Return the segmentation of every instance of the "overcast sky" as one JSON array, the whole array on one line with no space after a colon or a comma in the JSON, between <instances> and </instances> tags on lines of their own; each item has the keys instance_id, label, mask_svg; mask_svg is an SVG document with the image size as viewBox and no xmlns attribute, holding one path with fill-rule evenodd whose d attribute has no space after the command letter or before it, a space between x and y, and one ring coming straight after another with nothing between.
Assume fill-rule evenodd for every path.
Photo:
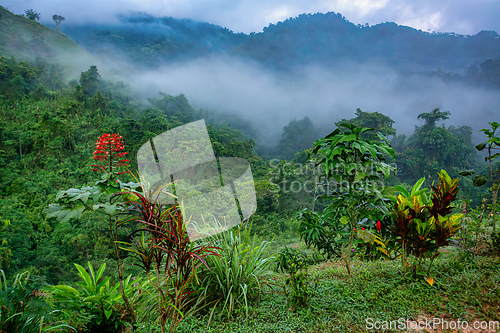
<instances>
[{"instance_id":1,"label":"overcast sky","mask_svg":"<svg viewBox=\"0 0 500 333\"><path fill-rule=\"evenodd\" d=\"M340 13L355 24L374 24L391 21L426 31L449 32L464 34L475 34L482 30L500 31L500 0L2 0L0 4L16 14L23 14L25 9L33 9L41 14L42 23L50 22L52 15L56 14L64 16L67 22L85 21L104 22L130 11L142 11L158 16L171 16L177 18L188 18L213 23L237 32L259 32L271 23L276 23L303 13L327 12L331 11Z\"/></svg>"}]
</instances>

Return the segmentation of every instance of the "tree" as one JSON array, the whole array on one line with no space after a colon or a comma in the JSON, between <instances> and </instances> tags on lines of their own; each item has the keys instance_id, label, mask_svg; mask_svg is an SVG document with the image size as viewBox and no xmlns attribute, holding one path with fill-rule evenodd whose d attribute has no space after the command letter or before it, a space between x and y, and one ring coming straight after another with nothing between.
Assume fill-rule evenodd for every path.
<instances>
[{"instance_id":1,"label":"tree","mask_svg":"<svg viewBox=\"0 0 500 333\"><path fill-rule=\"evenodd\" d=\"M92 66L86 71L81 73L80 81L81 89L84 95L91 97L95 96L100 87L99 79L101 74L99 74L96 66Z\"/></svg>"},{"instance_id":2,"label":"tree","mask_svg":"<svg viewBox=\"0 0 500 333\"><path fill-rule=\"evenodd\" d=\"M27 9L29 10L25 10L25 16L29 19L35 21L40 19L40 13L38 13L32 9Z\"/></svg>"},{"instance_id":3,"label":"tree","mask_svg":"<svg viewBox=\"0 0 500 333\"><path fill-rule=\"evenodd\" d=\"M442 120L447 119L451 112L442 112L437 108L428 113L421 113L418 117L424 120L425 124L416 128L414 134L407 139L398 136L396 145L398 152L398 169L402 179L406 182L410 183L414 183L423 175L430 178L435 175L442 169L448 170L452 177L457 177L459 171L470 168L472 163L475 163L474 149L472 143L472 129L467 126L456 127L451 126L447 128L444 125L440 127L436 126L436 122Z\"/></svg>"},{"instance_id":4,"label":"tree","mask_svg":"<svg viewBox=\"0 0 500 333\"><path fill-rule=\"evenodd\" d=\"M491 185L490 189L492 194L491 207L491 211L490 215L492 218L493 232L496 232L496 216L499 211L497 206L498 196L500 189L500 163L498 166L498 170L496 170L494 164L493 165L494 160L500 157L500 153L494 151L500 149L500 136L496 136L497 129L500 128L500 124L496 122L489 122L491 129L485 129L479 130L487 136L488 140L475 146L478 151L487 150L488 154L485 158L485 161L489 162L489 172L490 170L489 180ZM479 175L474 178L474 186L483 186L487 181L487 175Z\"/></svg>"},{"instance_id":5,"label":"tree","mask_svg":"<svg viewBox=\"0 0 500 333\"><path fill-rule=\"evenodd\" d=\"M380 132L385 136L395 136L396 131L393 127L394 121L389 117L381 113L377 112L367 112L363 111L359 108L357 108L356 117L348 120L343 119L336 124L348 123L366 127L373 128L376 132Z\"/></svg>"},{"instance_id":6,"label":"tree","mask_svg":"<svg viewBox=\"0 0 500 333\"><path fill-rule=\"evenodd\" d=\"M59 24L66 19L63 16L57 15L56 14L52 16L52 18L56 24L56 28L58 32L60 32L59 28Z\"/></svg>"},{"instance_id":7,"label":"tree","mask_svg":"<svg viewBox=\"0 0 500 333\"><path fill-rule=\"evenodd\" d=\"M342 123L330 134L314 143L313 159L316 164L322 166L327 183L328 191L325 197L332 202L323 212L323 216L335 215L333 223L341 223L348 227L348 239L344 241L341 253L347 270L350 275L350 258L355 235L359 239L366 243L380 242L375 235L364 229L360 223L364 218L369 219L389 212L385 205L386 193L382 180L382 175L387 180L394 168L384 162L388 156L395 157L394 152L386 138L379 132L374 133L373 129L346 123ZM321 218L322 222L318 223L317 215L314 211L303 210L298 213L298 218L301 222L300 235L307 245L312 244L328 253L330 246L325 248L324 243L331 243L331 237L324 237L326 226L324 221L333 220L328 218ZM346 234L342 230L339 234ZM363 139L363 134L368 137Z\"/></svg>"},{"instance_id":8,"label":"tree","mask_svg":"<svg viewBox=\"0 0 500 333\"><path fill-rule=\"evenodd\" d=\"M314 141L315 137L315 127L311 120L306 116L301 120L292 119L287 126L283 127L282 136L277 147L277 156L288 159L293 158L296 153L302 150L309 148Z\"/></svg>"},{"instance_id":9,"label":"tree","mask_svg":"<svg viewBox=\"0 0 500 333\"><path fill-rule=\"evenodd\" d=\"M422 128L426 129L429 128L434 128L437 121L448 119L450 117L448 117L451 113L447 111L444 112L440 111L440 108L435 108L432 112L424 113L419 114L417 118L422 119L426 122Z\"/></svg>"}]
</instances>

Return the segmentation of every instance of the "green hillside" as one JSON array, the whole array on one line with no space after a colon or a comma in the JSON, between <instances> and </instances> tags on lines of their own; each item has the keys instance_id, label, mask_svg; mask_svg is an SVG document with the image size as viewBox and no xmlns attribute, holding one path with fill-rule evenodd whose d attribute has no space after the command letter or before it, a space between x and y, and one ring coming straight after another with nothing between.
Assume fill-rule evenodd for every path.
<instances>
[{"instance_id":1,"label":"green hillside","mask_svg":"<svg viewBox=\"0 0 500 333\"><path fill-rule=\"evenodd\" d=\"M94 58L66 35L57 32L35 21L30 20L21 15L15 15L0 5L0 56L14 57L20 60L34 61L39 57L49 62L61 65L66 73L72 77L86 69L91 65L95 64Z\"/></svg>"}]
</instances>

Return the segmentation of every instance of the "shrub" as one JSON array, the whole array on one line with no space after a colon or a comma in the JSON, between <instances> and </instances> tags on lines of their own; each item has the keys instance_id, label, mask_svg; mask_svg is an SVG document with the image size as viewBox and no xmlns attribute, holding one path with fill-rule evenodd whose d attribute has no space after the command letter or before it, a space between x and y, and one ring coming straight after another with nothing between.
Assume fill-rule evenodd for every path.
<instances>
[{"instance_id":1,"label":"shrub","mask_svg":"<svg viewBox=\"0 0 500 333\"><path fill-rule=\"evenodd\" d=\"M463 214L452 214L452 204L457 198L459 180L451 178L443 169L439 174L439 184L431 187L432 193L426 193L427 189L419 189L426 178L419 179L410 193L402 187L396 187L402 192L396 199L392 215L393 219L393 224L390 228L396 236L396 240L402 244L404 267L410 266L410 271L416 274L423 274L421 270L426 259L431 259L427 271L428 276L433 262L439 255L438 248L448 245L449 239L461 229L460 221ZM410 265L407 261L412 256L416 259Z\"/></svg>"},{"instance_id":2,"label":"shrub","mask_svg":"<svg viewBox=\"0 0 500 333\"><path fill-rule=\"evenodd\" d=\"M286 281L286 285L291 285L292 289L292 296L289 300L293 308L307 305L307 302L310 296L308 269L310 264L311 264L315 261L310 258L308 258L306 254L302 252L298 252L296 249L285 247L279 251L276 260L276 269L289 275Z\"/></svg>"},{"instance_id":3,"label":"shrub","mask_svg":"<svg viewBox=\"0 0 500 333\"><path fill-rule=\"evenodd\" d=\"M8 284L3 271L4 270L0 270L0 332L34 332L67 331L74 330L74 328L62 322L61 319L65 315L61 310L52 310L47 300L46 295L42 290L46 284L44 278L31 273L30 271L26 271L15 276L12 284Z\"/></svg>"},{"instance_id":4,"label":"shrub","mask_svg":"<svg viewBox=\"0 0 500 333\"><path fill-rule=\"evenodd\" d=\"M200 288L204 291L207 303L215 307L219 305L222 313L226 312L228 317L232 315L235 309L239 306L244 306L248 317L248 309L249 301L253 300L260 299L261 289L261 278L272 274L270 267L274 257L266 257L266 248L270 243L266 241L256 245L255 239L249 236L250 230L246 230L240 234L240 228L236 234L231 230L213 236L211 240L218 249L219 256L211 256L207 258L206 262L209 268L204 270Z\"/></svg>"},{"instance_id":5,"label":"shrub","mask_svg":"<svg viewBox=\"0 0 500 333\"><path fill-rule=\"evenodd\" d=\"M493 253L499 255L500 255L500 231L496 231L491 234L491 240L490 247Z\"/></svg>"},{"instance_id":6,"label":"shrub","mask_svg":"<svg viewBox=\"0 0 500 333\"><path fill-rule=\"evenodd\" d=\"M110 284L110 277L103 278L103 273L107 264L102 264L96 273L89 262L88 265L90 274L80 265L75 264L82 281L77 282L79 288L77 289L67 285L58 285L49 287L53 298L58 307L79 313L80 324L85 327L87 331L94 332L117 332L125 328L127 321L131 321L130 315L127 311L120 291L118 282L113 285ZM136 279L132 282L131 275L123 281L124 292L130 300L137 305L141 299L140 294L140 290L144 283L140 279Z\"/></svg>"},{"instance_id":7,"label":"shrub","mask_svg":"<svg viewBox=\"0 0 500 333\"><path fill-rule=\"evenodd\" d=\"M160 324L161 331L165 332L167 323L170 322L170 331L175 331L177 326L184 317L193 312L199 302L199 298L191 287L196 277L196 271L200 265L207 265L205 260L213 255L217 255L214 248L208 244L196 244L190 241L182 216L175 206L166 206L160 202L158 189L154 191L147 191L143 188L143 194L138 192L122 192L126 195L133 194L134 199L127 202L129 206L128 213L133 216L130 220L139 223L142 228L143 236L132 244L128 244L128 250L135 254L138 260L138 264L144 271L155 293L150 293L155 300L154 308L158 311L157 318Z\"/></svg>"}]
</instances>

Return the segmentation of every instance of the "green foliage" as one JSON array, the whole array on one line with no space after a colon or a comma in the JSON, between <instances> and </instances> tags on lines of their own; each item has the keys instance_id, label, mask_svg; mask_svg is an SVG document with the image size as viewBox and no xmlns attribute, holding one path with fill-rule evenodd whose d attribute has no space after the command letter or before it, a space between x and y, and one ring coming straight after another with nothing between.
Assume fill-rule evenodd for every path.
<instances>
[{"instance_id":1,"label":"green foliage","mask_svg":"<svg viewBox=\"0 0 500 333\"><path fill-rule=\"evenodd\" d=\"M393 224L390 228L396 236L396 240L402 244L404 267L409 266L411 272L428 276L434 259L440 255L439 248L449 244L449 239L457 233L461 227L462 214L451 214L453 208L452 203L457 199L459 179L452 179L443 169L439 175L439 184L431 186L432 193L426 193L427 189L420 189L426 178L421 178L413 187L411 193L402 187L397 187L401 193L396 199L392 214ZM422 272L423 262L427 259L431 260L426 272ZM409 265L405 255L415 256L416 261Z\"/></svg>"},{"instance_id":2,"label":"green foliage","mask_svg":"<svg viewBox=\"0 0 500 333\"><path fill-rule=\"evenodd\" d=\"M41 19L40 18L40 13L38 13L32 9L27 9L29 10L25 10L25 15L29 20L33 20L33 21Z\"/></svg>"},{"instance_id":3,"label":"green foliage","mask_svg":"<svg viewBox=\"0 0 500 333\"><path fill-rule=\"evenodd\" d=\"M491 200L490 206L492 218L493 231L496 231L496 217L500 210L498 206L498 196L500 189L500 162L497 170L493 163L496 159L500 157L500 152L495 154L495 151L500 149L500 136L496 136L496 132L500 125L498 122L489 122L491 129L485 129L479 130L487 136L488 140L477 145L476 146L476 150L481 151L486 150L489 155L484 158L489 164L489 175L478 175L474 177L474 186L482 186L488 181L490 182Z\"/></svg>"},{"instance_id":4,"label":"green foliage","mask_svg":"<svg viewBox=\"0 0 500 333\"><path fill-rule=\"evenodd\" d=\"M492 252L498 255L500 255L500 231L496 231L498 232L493 232L491 235L491 240L490 247Z\"/></svg>"},{"instance_id":5,"label":"green foliage","mask_svg":"<svg viewBox=\"0 0 500 333\"><path fill-rule=\"evenodd\" d=\"M197 278L197 270L200 265L208 266L204 260L212 255L217 255L213 247L208 244L195 244L191 242L182 216L176 207L168 207L162 204L159 197L161 189L150 191L142 187L142 193L134 191L123 193L129 197L127 213L132 216L129 220L139 223L142 231L147 234L125 248L136 256L138 264L143 270L156 294L155 299L156 304L154 308L158 311L156 318L160 324L161 332L165 331L167 323L170 322L170 331L174 331L181 320L194 311L199 303L196 295L192 296L193 291L190 287Z\"/></svg>"},{"instance_id":6,"label":"green foliage","mask_svg":"<svg viewBox=\"0 0 500 333\"><path fill-rule=\"evenodd\" d=\"M435 175L442 169L446 169L454 177L458 176L459 172L466 169L470 169L476 165L476 159L472 143L472 129L467 126L455 127L451 126L447 128L443 126L441 127L436 126L437 121L448 119L450 113L436 109L431 112L419 114L419 118L424 119L425 124L416 128L414 134L408 138L404 137L399 137L394 140L394 146L397 147L398 177L408 183L414 183L423 176L431 178ZM466 186L466 182L461 186ZM469 189L473 184L469 184Z\"/></svg>"},{"instance_id":7,"label":"green foliage","mask_svg":"<svg viewBox=\"0 0 500 333\"><path fill-rule=\"evenodd\" d=\"M317 130L309 118L306 116L301 120L296 120L295 118L290 121L287 126L283 127L281 138L276 148L275 156L284 159L291 159L300 151L309 148L317 137L316 134Z\"/></svg>"},{"instance_id":8,"label":"green foliage","mask_svg":"<svg viewBox=\"0 0 500 333\"><path fill-rule=\"evenodd\" d=\"M307 209L297 211L295 216L300 223L298 231L301 239L305 242L307 246L313 246L319 251L323 253L328 258L341 257L342 245L340 241L342 238L346 239L350 233L345 230L345 224L339 222L344 215L343 209L335 209L331 206L329 206L320 214L314 211Z\"/></svg>"},{"instance_id":9,"label":"green foliage","mask_svg":"<svg viewBox=\"0 0 500 333\"><path fill-rule=\"evenodd\" d=\"M9 263L12 253L10 249L8 247L8 242L7 240L3 238L3 234L7 228L11 223L9 219L5 219L0 216L0 266L0 270L4 266ZM0 286L0 290L2 289ZM0 284L1 286L1 281Z\"/></svg>"},{"instance_id":10,"label":"green foliage","mask_svg":"<svg viewBox=\"0 0 500 333\"><path fill-rule=\"evenodd\" d=\"M74 328L60 321L66 318L61 310L53 310L47 300L47 296L42 290L46 285L45 280L41 277L28 271L16 275L13 280L12 284L8 284L5 278L4 272L0 269L0 332L34 332L74 331Z\"/></svg>"},{"instance_id":11,"label":"green foliage","mask_svg":"<svg viewBox=\"0 0 500 333\"><path fill-rule=\"evenodd\" d=\"M372 134L369 138L365 139L361 136L372 133L366 133L373 130L369 128L345 123L337 125L340 126L324 138L317 140L314 144L313 154L319 153L316 163L321 164L325 171L326 176L335 180L341 185L345 180L350 184L364 180L378 180L380 172L387 179L392 168L384 162L386 156L390 156L395 157L394 152L387 141L381 133ZM377 138L381 141L372 141L373 137ZM370 172L369 167L373 167L373 171L370 175Z\"/></svg>"},{"instance_id":12,"label":"green foliage","mask_svg":"<svg viewBox=\"0 0 500 333\"><path fill-rule=\"evenodd\" d=\"M306 306L311 293L309 286L310 282L307 270L308 270L309 266L313 261L312 259L307 257L306 253L300 252L293 248L283 247L278 253L276 259L276 269L289 275L289 276L286 280L286 284L292 286L292 297L288 299L292 307L296 308Z\"/></svg>"},{"instance_id":13,"label":"green foliage","mask_svg":"<svg viewBox=\"0 0 500 333\"><path fill-rule=\"evenodd\" d=\"M324 168L328 189L326 197L330 200L330 208L322 215L334 214L335 219L348 227L349 235L340 255L344 258L346 269L350 272L349 260L354 239L356 226L364 219L372 217L376 220L378 214L388 213L384 200L386 200L388 191L381 182L382 175L387 179L394 168L385 162L386 157L395 157L393 150L384 136L378 132L370 136L372 129L352 124L344 123L324 138L315 141L313 153L319 155L313 160ZM324 229L323 224L316 213L306 214L302 213L302 220L304 224L301 228L301 236L306 238L308 243L316 244L329 255L335 252L334 246L331 245L331 235L326 235L326 232L343 235L335 229L335 222ZM357 237L365 242L373 243L378 238L368 231L358 227ZM374 136L378 140L371 140Z\"/></svg>"},{"instance_id":14,"label":"green foliage","mask_svg":"<svg viewBox=\"0 0 500 333\"><path fill-rule=\"evenodd\" d=\"M177 118L166 115L159 110L149 113L145 111L146 106L133 101L124 83L111 83L99 78L99 89L94 97L88 98L82 94L81 100L74 95L76 81L68 86L63 78L61 68L39 61L31 63L0 57L0 185L0 204L2 208L2 217L11 221L11 225L1 233L0 240L6 240L12 254L8 267L2 266L8 278L22 269L35 265L51 284L68 283L77 277L73 272L73 263L98 262L107 262L109 267L113 267L116 256L109 226L109 213L117 208L118 196L109 196L114 193L135 188L130 184L133 179L130 175L123 175L112 181L102 182L91 169L90 163L96 140L105 133L121 133L129 153L131 172L136 168L135 154L142 144L156 135L183 123ZM265 170L262 160L253 150L253 142L234 129L214 125L209 127L209 134L218 153L247 158L255 170ZM117 240L131 242L130 234L134 227L133 223L120 226L117 231ZM63 222L51 214L48 218L45 210L49 205L59 203L71 210L57 208L52 212L68 218ZM99 91L108 102L104 109L93 104L93 98L99 97ZM178 105L183 105L183 110L198 117L201 113L179 100ZM23 78L23 85L11 85L10 80L19 75ZM126 275L133 273L136 268L125 265ZM87 206L85 211L81 211L84 201ZM120 263L124 258L124 254L120 252Z\"/></svg>"},{"instance_id":15,"label":"green foliage","mask_svg":"<svg viewBox=\"0 0 500 333\"><path fill-rule=\"evenodd\" d=\"M250 307L248 320L243 316L237 316L229 320L225 317L210 317L210 312L200 316L188 318L178 326L178 333L200 332L263 333L308 332L333 332L338 333L380 331L385 330L367 328L367 318L386 322L397 321L400 317L412 321L433 312L437 318L449 318L448 321L459 319L472 325L473 321L500 321L500 316L497 310L499 304L500 292L498 285L500 274L500 259L496 257L475 256L463 260L458 253L449 253L437 259L435 281L433 288L423 281L409 281L400 273L398 261L374 261L370 262L355 260L353 264L353 275L351 279L337 261L328 261L315 266L310 266L308 271L311 278L315 280L314 294L309 299L309 306L292 310L287 301L287 295L272 285L266 286L259 305ZM145 323L145 327L138 330L139 333L157 333L153 323ZM284 283L288 276L280 275L278 281Z\"/></svg>"},{"instance_id":16,"label":"green foliage","mask_svg":"<svg viewBox=\"0 0 500 333\"><path fill-rule=\"evenodd\" d=\"M249 230L241 231L241 227L236 234L231 230L214 235L210 240L218 249L218 256L209 256L206 261L208 268L202 271L203 277L198 288L203 292L207 303L215 307L219 306L221 315L226 314L230 318L239 307L243 307L248 319L248 310L252 301L260 300L262 291L262 278L271 276L270 266L275 257L266 255L266 251L270 243L266 241L257 244L255 237L251 239Z\"/></svg>"},{"instance_id":17,"label":"green foliage","mask_svg":"<svg viewBox=\"0 0 500 333\"><path fill-rule=\"evenodd\" d=\"M355 113L356 117L348 120L344 119L340 120L337 125L344 123L348 123L366 127L372 128L376 131L381 133L385 136L396 136L396 131L393 127L394 121L389 117L381 113L377 112L366 112L358 108Z\"/></svg>"},{"instance_id":18,"label":"green foliage","mask_svg":"<svg viewBox=\"0 0 500 333\"><path fill-rule=\"evenodd\" d=\"M451 113L447 111L443 112L438 107L431 112L426 113L422 113L417 116L418 119L423 119L425 122L423 129L430 128L434 128L437 121L448 119L450 117L448 117Z\"/></svg>"},{"instance_id":19,"label":"green foliage","mask_svg":"<svg viewBox=\"0 0 500 333\"><path fill-rule=\"evenodd\" d=\"M471 211L466 211L466 216L462 220L462 227L457 235L459 240L458 244L461 249L465 250L467 254L480 254L482 245L484 244L486 240L485 237L487 233L487 219L484 218L484 213L478 210L473 210Z\"/></svg>"},{"instance_id":20,"label":"green foliage","mask_svg":"<svg viewBox=\"0 0 500 333\"><path fill-rule=\"evenodd\" d=\"M110 277L102 277L107 264L103 263L96 272L94 270L90 262L88 263L89 273L82 266L75 264L81 281L77 282L78 289L72 287L68 285L60 285L50 286L49 289L56 305L61 308L77 313L84 318L88 318L88 322L80 323L76 323L84 326L87 331L94 332L116 332L124 328L130 319L121 295L118 282L113 285L110 282ZM124 292L128 296L135 306L139 305L141 297L140 292L141 287L144 288L144 283L140 277L132 281L129 275L124 281Z\"/></svg>"},{"instance_id":21,"label":"green foliage","mask_svg":"<svg viewBox=\"0 0 500 333\"><path fill-rule=\"evenodd\" d=\"M56 25L57 31L59 31L59 24L66 19L64 17L60 15L54 14L52 17L52 18Z\"/></svg>"},{"instance_id":22,"label":"green foliage","mask_svg":"<svg viewBox=\"0 0 500 333\"><path fill-rule=\"evenodd\" d=\"M100 76L96 66L92 66L86 71L81 73L80 80L80 86L82 90L83 95L87 97L92 97L96 95L100 87L100 83L99 80Z\"/></svg>"}]
</instances>

